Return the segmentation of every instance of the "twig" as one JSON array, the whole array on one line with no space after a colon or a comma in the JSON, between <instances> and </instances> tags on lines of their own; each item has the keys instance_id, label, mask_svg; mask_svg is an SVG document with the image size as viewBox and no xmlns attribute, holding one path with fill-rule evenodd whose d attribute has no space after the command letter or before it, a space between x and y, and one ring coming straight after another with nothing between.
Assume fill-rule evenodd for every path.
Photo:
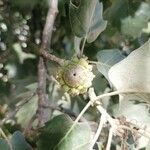
<instances>
[{"instance_id":1,"label":"twig","mask_svg":"<svg viewBox=\"0 0 150 150\"><path fill-rule=\"evenodd\" d=\"M97 65L100 64L98 65L103 65L107 67L111 67L111 66L105 63L103 63L99 61L89 61L89 60L87 61L91 64Z\"/></svg>"},{"instance_id":2,"label":"twig","mask_svg":"<svg viewBox=\"0 0 150 150\"><path fill-rule=\"evenodd\" d=\"M87 34L84 38L83 42L80 53L80 57L82 57L85 45L87 38Z\"/></svg>"},{"instance_id":3,"label":"twig","mask_svg":"<svg viewBox=\"0 0 150 150\"><path fill-rule=\"evenodd\" d=\"M132 131L133 132L137 133L149 139L150 139L150 132L148 135L143 129L143 132L129 127L125 125L119 125L118 128L120 128Z\"/></svg>"},{"instance_id":4,"label":"twig","mask_svg":"<svg viewBox=\"0 0 150 150\"><path fill-rule=\"evenodd\" d=\"M95 100L93 101L97 101L105 97L108 97L121 94L128 94L141 93L150 94L150 92L146 91L141 91L134 89L130 89L128 90L116 91L108 93L107 93L97 96Z\"/></svg>"},{"instance_id":5,"label":"twig","mask_svg":"<svg viewBox=\"0 0 150 150\"><path fill-rule=\"evenodd\" d=\"M44 27L42 39L41 51L47 50L51 44L51 40L53 29L55 19L58 12L58 0L49 0L49 6L50 4L48 12L46 19L46 22Z\"/></svg>"},{"instance_id":6,"label":"twig","mask_svg":"<svg viewBox=\"0 0 150 150\"><path fill-rule=\"evenodd\" d=\"M55 62L62 66L63 64L64 66L65 60L55 56L56 55L51 54L48 52L44 50L44 51L41 52L41 55L45 58L47 59Z\"/></svg>"},{"instance_id":7,"label":"twig","mask_svg":"<svg viewBox=\"0 0 150 150\"><path fill-rule=\"evenodd\" d=\"M91 146L90 150L92 150L101 132L104 124L106 121L106 119L104 115L102 115L100 121L98 128L94 137L92 140L91 144L90 142L90 148Z\"/></svg>"},{"instance_id":8,"label":"twig","mask_svg":"<svg viewBox=\"0 0 150 150\"><path fill-rule=\"evenodd\" d=\"M43 126L45 122L44 121L44 113L45 113L42 107L44 105L47 103L46 94L46 69L44 59L41 55L39 59L38 70L38 102L38 111L37 109L38 117L38 124L39 126ZM47 16L46 21L43 32L42 41L41 50L40 48L40 53L42 53L47 50L50 47L50 43L53 30L54 21L56 16L58 12L58 0L49 0L50 4L50 5Z\"/></svg>"},{"instance_id":9,"label":"twig","mask_svg":"<svg viewBox=\"0 0 150 150\"><path fill-rule=\"evenodd\" d=\"M111 146L111 144L113 136L113 127L111 127L109 131L108 139L106 147L106 150L110 150Z\"/></svg>"},{"instance_id":10,"label":"twig","mask_svg":"<svg viewBox=\"0 0 150 150\"><path fill-rule=\"evenodd\" d=\"M83 115L91 105L93 102L91 101L89 101L80 113L74 122L73 126L72 127L73 129L74 127L82 117Z\"/></svg>"},{"instance_id":11,"label":"twig","mask_svg":"<svg viewBox=\"0 0 150 150\"><path fill-rule=\"evenodd\" d=\"M112 127L113 125L114 127L114 120L107 112L101 105L98 105L97 108L102 115L105 115L105 117Z\"/></svg>"},{"instance_id":12,"label":"twig","mask_svg":"<svg viewBox=\"0 0 150 150\"><path fill-rule=\"evenodd\" d=\"M42 117L43 119L44 111L42 107L45 103L46 101L46 72L43 58L41 56L40 58L38 68L38 109L37 111L38 115L37 113L38 119L38 124L39 126L43 126L44 123Z\"/></svg>"},{"instance_id":13,"label":"twig","mask_svg":"<svg viewBox=\"0 0 150 150\"><path fill-rule=\"evenodd\" d=\"M76 118L78 115L71 110L69 109L64 108L60 105L61 106L49 105L47 106L43 106L43 108L48 108L52 110L56 110L69 115L70 116ZM80 120L78 121L84 122L87 120L85 118L81 116Z\"/></svg>"}]
</instances>

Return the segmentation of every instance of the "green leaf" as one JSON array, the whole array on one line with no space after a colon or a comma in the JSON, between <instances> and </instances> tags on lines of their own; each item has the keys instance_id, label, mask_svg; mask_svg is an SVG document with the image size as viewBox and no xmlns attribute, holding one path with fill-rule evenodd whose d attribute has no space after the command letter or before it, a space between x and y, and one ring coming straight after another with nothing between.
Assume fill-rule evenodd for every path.
<instances>
[{"instance_id":1,"label":"green leaf","mask_svg":"<svg viewBox=\"0 0 150 150\"><path fill-rule=\"evenodd\" d=\"M87 42L93 42L98 36L101 32L105 30L107 23L107 21L104 21L102 15L103 10L103 6L101 2L100 4L98 0L81 0L80 3L80 5L78 7L73 4L71 0L70 3L70 20L72 28L72 29L75 35L79 37L87 37Z\"/></svg>"},{"instance_id":2,"label":"green leaf","mask_svg":"<svg viewBox=\"0 0 150 150\"><path fill-rule=\"evenodd\" d=\"M11 140L10 141L10 142L12 146L13 150L32 150L31 146L26 142L21 132L20 131L16 131L12 136Z\"/></svg>"},{"instance_id":3,"label":"green leaf","mask_svg":"<svg viewBox=\"0 0 150 150\"><path fill-rule=\"evenodd\" d=\"M72 130L71 128L73 124L73 121L66 115L60 115L56 117L55 117L50 121L49 121L43 129L40 136L37 144L38 146L38 150L82 150L88 150L89 148L89 144L91 136L91 130L88 124L86 123L78 123Z\"/></svg>"},{"instance_id":4,"label":"green leaf","mask_svg":"<svg viewBox=\"0 0 150 150\"><path fill-rule=\"evenodd\" d=\"M29 101L30 102L28 102L22 106L19 110L16 115L17 121L20 125L21 123L21 126L25 128L28 124L32 117L36 114L37 108L38 107L37 104L37 99L38 101L37 95L33 96Z\"/></svg>"},{"instance_id":5,"label":"green leaf","mask_svg":"<svg viewBox=\"0 0 150 150\"><path fill-rule=\"evenodd\" d=\"M115 64L124 59L125 57L121 52L120 50L116 49L111 49L109 50L102 50L97 53L97 58L98 62L97 67L98 71L104 75L107 80L109 80L108 76L108 72L111 67Z\"/></svg>"},{"instance_id":6,"label":"green leaf","mask_svg":"<svg viewBox=\"0 0 150 150\"><path fill-rule=\"evenodd\" d=\"M7 140L1 139L0 140L0 150L10 150L9 146L6 141Z\"/></svg>"}]
</instances>

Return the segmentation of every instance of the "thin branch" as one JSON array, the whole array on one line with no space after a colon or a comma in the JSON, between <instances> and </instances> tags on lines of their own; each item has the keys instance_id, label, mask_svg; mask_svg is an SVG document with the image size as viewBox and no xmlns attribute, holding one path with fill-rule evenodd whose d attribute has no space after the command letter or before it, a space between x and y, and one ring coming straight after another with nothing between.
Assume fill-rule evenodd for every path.
<instances>
[{"instance_id":1,"label":"thin branch","mask_svg":"<svg viewBox=\"0 0 150 150\"><path fill-rule=\"evenodd\" d=\"M150 133L149 132L148 133L144 131L143 128L142 131L137 130L132 128L125 125L120 125L118 126L119 128L126 129L126 130L129 130L133 132L137 133L147 138L150 139ZM143 131L143 132L142 131Z\"/></svg>"},{"instance_id":2,"label":"thin branch","mask_svg":"<svg viewBox=\"0 0 150 150\"><path fill-rule=\"evenodd\" d=\"M121 94L130 94L139 93L150 94L150 92L146 91L141 91L134 89L130 89L128 90L116 91L108 93L103 94L96 97L97 98L93 100L96 101L97 101L105 97L108 97Z\"/></svg>"},{"instance_id":3,"label":"thin branch","mask_svg":"<svg viewBox=\"0 0 150 150\"><path fill-rule=\"evenodd\" d=\"M112 67L110 65L103 63L99 61L87 61L91 64L98 65L98 64L103 65L107 67Z\"/></svg>"},{"instance_id":4,"label":"thin branch","mask_svg":"<svg viewBox=\"0 0 150 150\"><path fill-rule=\"evenodd\" d=\"M43 126L45 122L44 120L45 112L43 108L42 107L43 105L47 105L46 92L46 68L45 64L44 59L41 55L39 59L38 70L38 102L38 111L37 109L38 117L38 124L39 126ZM43 32L42 41L40 52L41 53L49 49L50 45L51 38L53 30L54 23L56 16L58 12L58 0L49 0L50 5L47 16L46 21Z\"/></svg>"},{"instance_id":5,"label":"thin branch","mask_svg":"<svg viewBox=\"0 0 150 150\"><path fill-rule=\"evenodd\" d=\"M87 38L87 36L85 36L83 42L80 53L80 57L82 57L85 45Z\"/></svg>"},{"instance_id":6,"label":"thin branch","mask_svg":"<svg viewBox=\"0 0 150 150\"><path fill-rule=\"evenodd\" d=\"M105 115L105 117L112 127L113 125L114 127L114 120L107 112L101 105L98 105L97 108L99 112L103 115Z\"/></svg>"},{"instance_id":7,"label":"thin branch","mask_svg":"<svg viewBox=\"0 0 150 150\"><path fill-rule=\"evenodd\" d=\"M94 137L92 140L91 144L90 145L91 148L90 149L92 150L98 138L99 137L102 130L103 126L106 121L106 119L104 115L102 115L100 121L98 128Z\"/></svg>"},{"instance_id":8,"label":"thin branch","mask_svg":"<svg viewBox=\"0 0 150 150\"><path fill-rule=\"evenodd\" d=\"M74 127L82 117L83 115L91 105L92 103L92 101L89 101L80 113L74 122L74 123L72 127L73 129Z\"/></svg>"},{"instance_id":9,"label":"thin branch","mask_svg":"<svg viewBox=\"0 0 150 150\"><path fill-rule=\"evenodd\" d=\"M46 19L46 22L44 27L42 39L41 51L47 50L49 47L51 43L51 40L53 29L55 19L58 12L58 0L49 0L49 6L50 4L48 12Z\"/></svg>"},{"instance_id":10,"label":"thin branch","mask_svg":"<svg viewBox=\"0 0 150 150\"><path fill-rule=\"evenodd\" d=\"M113 127L111 127L109 131L108 139L106 147L106 150L110 150L113 136Z\"/></svg>"},{"instance_id":11,"label":"thin branch","mask_svg":"<svg viewBox=\"0 0 150 150\"><path fill-rule=\"evenodd\" d=\"M41 55L45 58L51 61L53 61L62 66L63 64L64 66L65 60L55 56L56 55L51 54L48 52L44 50L44 51L41 52Z\"/></svg>"}]
</instances>

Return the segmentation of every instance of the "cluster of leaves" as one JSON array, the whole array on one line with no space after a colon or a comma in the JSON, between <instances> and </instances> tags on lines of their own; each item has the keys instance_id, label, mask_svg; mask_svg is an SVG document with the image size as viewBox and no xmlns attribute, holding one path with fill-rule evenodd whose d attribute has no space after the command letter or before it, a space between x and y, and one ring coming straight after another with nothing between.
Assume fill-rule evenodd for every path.
<instances>
[{"instance_id":1,"label":"cluster of leaves","mask_svg":"<svg viewBox=\"0 0 150 150\"><path fill-rule=\"evenodd\" d=\"M46 110L46 117L48 121L43 128L37 130L37 121L35 118L32 123L32 131L28 132L28 128L37 112L38 106L38 97L36 92L37 86L37 67L39 46L41 42L41 36L48 8L48 4L46 0L35 0L31 1L25 0L0 1L0 67L0 101L0 121L1 129L3 129L1 134L5 139L0 138L0 149L5 150L28 150L36 148L40 150L58 149L65 150L75 149L78 150L88 150L90 145L90 141L97 126L99 118L96 108L90 108L85 115L84 121L74 126L74 119L84 107L89 100L86 94L72 97L62 91L59 86L51 76L59 66L51 62L47 62L47 71L50 77L47 83L47 95L50 105ZM150 15L150 5L148 1L140 0L104 0L101 2L98 0L59 0L59 12L55 22L54 30L51 47L54 54L64 59L70 59L74 54L81 55L83 49L85 44L84 54L88 56L89 60L93 61L97 60L97 66L94 71L96 77L93 81L94 90L97 95L116 89L120 91L127 91L134 90L140 93L132 94L119 95L119 101L122 103L118 103L118 97L112 97L111 102L108 98L101 101L106 109L107 107L110 114L116 117L124 116L131 121L137 120L136 124L140 127L141 125L150 127L150 120L149 107L146 106L149 101L150 81L149 77L150 73L149 65L150 61L150 41L146 42L148 40L150 31L149 25ZM135 143L134 137L126 141L128 148L133 149L136 147L141 148L149 148L149 141L143 137L138 139L138 143ZM95 149L102 149L107 141L100 140ZM120 147L120 143L114 139L114 147ZM108 131L103 131L106 136ZM25 134L25 138L23 135L23 130ZM7 136L3 135L4 131ZM88 43L85 45L86 39ZM149 132L149 127L146 132ZM137 50L133 50L139 47Z\"/></svg>"}]
</instances>

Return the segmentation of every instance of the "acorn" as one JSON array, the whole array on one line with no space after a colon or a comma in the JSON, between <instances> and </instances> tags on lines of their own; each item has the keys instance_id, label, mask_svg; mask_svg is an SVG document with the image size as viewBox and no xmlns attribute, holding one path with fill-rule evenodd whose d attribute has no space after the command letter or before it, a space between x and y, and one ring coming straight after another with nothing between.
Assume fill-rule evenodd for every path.
<instances>
[{"instance_id":1,"label":"acorn","mask_svg":"<svg viewBox=\"0 0 150 150\"><path fill-rule=\"evenodd\" d=\"M66 92L73 96L86 93L88 89L92 84L92 81L95 76L92 71L92 65L90 65L87 59L87 57L85 58L81 58L73 57L70 61L66 61L66 63L58 69L56 77L56 79L62 87L64 90Z\"/></svg>"}]
</instances>

